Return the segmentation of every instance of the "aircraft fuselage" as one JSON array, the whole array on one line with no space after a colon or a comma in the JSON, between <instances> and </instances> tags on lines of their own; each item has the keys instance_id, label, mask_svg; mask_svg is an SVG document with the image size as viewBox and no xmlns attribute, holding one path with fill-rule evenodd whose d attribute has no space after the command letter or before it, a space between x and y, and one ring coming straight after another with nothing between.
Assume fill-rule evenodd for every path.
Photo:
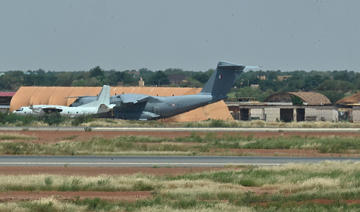
<instances>
[{"instance_id":1,"label":"aircraft fuselage","mask_svg":"<svg viewBox=\"0 0 360 212\"><path fill-rule=\"evenodd\" d=\"M61 115L68 116L72 117L85 115L96 114L98 109L93 107L80 107L82 108L76 107L71 107L56 105L33 105L35 106L30 106L22 107L14 112L15 114L24 115L42 115L48 113L52 113L56 112L60 114Z\"/></svg>"},{"instance_id":2,"label":"aircraft fuselage","mask_svg":"<svg viewBox=\"0 0 360 212\"><path fill-rule=\"evenodd\" d=\"M176 115L208 104L213 102L213 99L211 95L203 95L199 94L199 95L170 96L169 97L149 96L149 99L145 102L139 103L135 105L131 104L129 105L125 104L121 104L121 102L112 102L118 106L114 106L114 117L124 119L137 119L144 120L153 119L164 118ZM138 94L131 94L135 96ZM143 96L142 94L138 96Z\"/></svg>"}]
</instances>

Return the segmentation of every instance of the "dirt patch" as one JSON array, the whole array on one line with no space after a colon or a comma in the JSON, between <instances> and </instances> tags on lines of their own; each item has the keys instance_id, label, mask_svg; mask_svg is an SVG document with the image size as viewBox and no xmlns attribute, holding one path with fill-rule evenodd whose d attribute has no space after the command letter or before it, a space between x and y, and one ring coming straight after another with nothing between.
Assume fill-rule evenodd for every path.
<instances>
[{"instance_id":1,"label":"dirt patch","mask_svg":"<svg viewBox=\"0 0 360 212\"><path fill-rule=\"evenodd\" d=\"M64 192L60 191L11 191L7 192L0 192L0 202L16 201L35 200L50 197L54 197L55 199L64 200L84 199L88 198L92 199L95 198L99 198L105 200L116 201L120 200L125 201L135 201L140 199L144 199L151 198L152 196L151 192L147 191L136 191L118 192L84 191L78 191L74 192L68 191Z\"/></svg>"},{"instance_id":2,"label":"dirt patch","mask_svg":"<svg viewBox=\"0 0 360 212\"><path fill-rule=\"evenodd\" d=\"M344 201L348 204L360 204L360 200L358 199L356 200L346 200Z\"/></svg>"},{"instance_id":3,"label":"dirt patch","mask_svg":"<svg viewBox=\"0 0 360 212\"><path fill-rule=\"evenodd\" d=\"M272 194L278 192L279 190L279 188L278 187L270 186L266 186L264 187L244 187L244 190L248 192L253 192L258 195L268 194Z\"/></svg>"},{"instance_id":4,"label":"dirt patch","mask_svg":"<svg viewBox=\"0 0 360 212\"><path fill-rule=\"evenodd\" d=\"M326 199L312 199L314 200L300 201L288 201L285 203L283 204L290 205L302 205L311 203L321 205L329 205L334 203L335 202L334 200ZM269 201L267 202L259 202L253 203L250 205L255 206L268 207L268 206L277 202L273 201Z\"/></svg>"},{"instance_id":5,"label":"dirt patch","mask_svg":"<svg viewBox=\"0 0 360 212\"><path fill-rule=\"evenodd\" d=\"M30 175L45 174L56 175L87 176L110 175L129 175L141 173L146 174L160 176L164 176L168 175L171 176L175 176L190 173L195 173L207 171L221 170L226 168L210 167L176 167L172 168L164 167L155 168L147 167L41 167L29 167L25 166L23 167L0 167L0 175Z\"/></svg>"},{"instance_id":6,"label":"dirt patch","mask_svg":"<svg viewBox=\"0 0 360 212\"><path fill-rule=\"evenodd\" d=\"M326 205L332 204L334 201L335 200L325 199L314 199L312 200L306 201L306 203L312 203Z\"/></svg>"}]
</instances>

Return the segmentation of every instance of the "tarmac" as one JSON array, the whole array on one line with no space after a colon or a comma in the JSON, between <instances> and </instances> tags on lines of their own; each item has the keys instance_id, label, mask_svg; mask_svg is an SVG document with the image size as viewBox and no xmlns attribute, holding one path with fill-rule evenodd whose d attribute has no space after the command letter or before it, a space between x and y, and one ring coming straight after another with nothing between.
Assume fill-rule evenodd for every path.
<instances>
[{"instance_id":1,"label":"tarmac","mask_svg":"<svg viewBox=\"0 0 360 212\"><path fill-rule=\"evenodd\" d=\"M353 132L360 133L360 128L191 128L175 127L169 128L141 127L81 127L0 127L0 131L20 131L24 130L25 131L85 131L87 130L103 132L110 131L116 132L117 131L121 132L125 131L130 132L137 132L141 131L154 132Z\"/></svg>"},{"instance_id":2,"label":"tarmac","mask_svg":"<svg viewBox=\"0 0 360 212\"><path fill-rule=\"evenodd\" d=\"M215 167L238 166L244 165L265 166L273 166L291 163L318 163L326 161L345 161L360 162L360 158L338 158L290 157L272 157L250 156L110 156L33 156L0 156L0 166L46 166L48 167L57 166L96 167Z\"/></svg>"}]
</instances>

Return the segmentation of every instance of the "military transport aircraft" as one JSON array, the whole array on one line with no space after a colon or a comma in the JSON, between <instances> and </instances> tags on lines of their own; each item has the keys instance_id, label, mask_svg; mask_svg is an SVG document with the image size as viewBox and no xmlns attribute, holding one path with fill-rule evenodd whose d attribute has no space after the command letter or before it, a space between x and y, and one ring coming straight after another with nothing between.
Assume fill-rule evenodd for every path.
<instances>
[{"instance_id":1,"label":"military transport aircraft","mask_svg":"<svg viewBox=\"0 0 360 212\"><path fill-rule=\"evenodd\" d=\"M72 117L84 115L102 114L110 111L116 104L110 104L110 86L104 85L99 95L98 96L94 96L92 100L85 104L81 105L77 107L73 107L54 105L35 105L23 107L19 109L14 111L13 113L23 115L41 115L51 113L59 113L60 115L64 115Z\"/></svg>"},{"instance_id":2,"label":"military transport aircraft","mask_svg":"<svg viewBox=\"0 0 360 212\"><path fill-rule=\"evenodd\" d=\"M245 68L257 68L259 67L251 66L237 65L225 62L219 62L216 69L200 93L194 95L172 96L153 96L138 94L123 94L110 97L110 103L116 105L113 109L114 118L138 120L146 120L164 118L169 117L209 104L225 99L228 93L233 86L236 78L236 74L240 74ZM94 100L97 97L89 96L79 97L71 106L74 107L78 107L89 102Z\"/></svg>"}]
</instances>

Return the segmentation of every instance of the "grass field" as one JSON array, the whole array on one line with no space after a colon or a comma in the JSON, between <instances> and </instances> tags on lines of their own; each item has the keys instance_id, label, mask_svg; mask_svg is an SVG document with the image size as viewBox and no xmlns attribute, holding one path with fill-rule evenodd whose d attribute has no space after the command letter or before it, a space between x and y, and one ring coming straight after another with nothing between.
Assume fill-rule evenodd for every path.
<instances>
[{"instance_id":1,"label":"grass field","mask_svg":"<svg viewBox=\"0 0 360 212\"><path fill-rule=\"evenodd\" d=\"M100 198L81 199L77 197L66 199L60 199L55 196L45 198L38 200L22 200L0 203L0 211L103 211L235 211L351 211L360 211L360 163L344 162L324 162L319 164L290 164L282 166L266 167L240 167L218 171L187 174L175 176L155 176L144 174L139 174L123 176L98 176L94 177L76 176L41 175L21 176L0 176L0 193L15 191L30 191L35 194L44 191L62 192L67 191L102 191L106 192L123 191L147 191L151 194L148 198L131 201L117 200L108 201Z\"/></svg>"},{"instance_id":2,"label":"grass field","mask_svg":"<svg viewBox=\"0 0 360 212\"><path fill-rule=\"evenodd\" d=\"M259 120L249 121L241 121L231 120L227 121L219 120L211 120L195 122L186 122L182 123L176 122L171 122L164 119L149 121L138 121L114 119L96 118L88 116L80 116L75 118L63 117L57 114L53 114L41 116L22 116L14 114L6 114L0 113L0 126L10 126L27 127L32 126L36 127L53 126L63 126L67 127L72 126L95 127L190 127L221 127L228 128L226 127L245 128L321 128L360 128L360 123L340 122L325 122L321 121L315 122L293 122L289 123L281 122L267 122Z\"/></svg>"},{"instance_id":3,"label":"grass field","mask_svg":"<svg viewBox=\"0 0 360 212\"><path fill-rule=\"evenodd\" d=\"M17 134L7 134L2 133L0 136L0 154L13 155L136 155L236 155L245 155L240 150L248 150L247 154L251 154L252 151L257 149L274 150L302 150L309 151L321 154L326 153L351 154L355 156L360 153L360 138L353 136L348 137L332 136L311 137L297 136L262 137L233 135L218 135L213 133L203 134L198 134L194 133L189 136L172 138L144 136L121 136L113 138L95 137L91 137L86 140L80 138L76 136L67 136L54 143L38 142L36 137Z\"/></svg>"}]
</instances>

